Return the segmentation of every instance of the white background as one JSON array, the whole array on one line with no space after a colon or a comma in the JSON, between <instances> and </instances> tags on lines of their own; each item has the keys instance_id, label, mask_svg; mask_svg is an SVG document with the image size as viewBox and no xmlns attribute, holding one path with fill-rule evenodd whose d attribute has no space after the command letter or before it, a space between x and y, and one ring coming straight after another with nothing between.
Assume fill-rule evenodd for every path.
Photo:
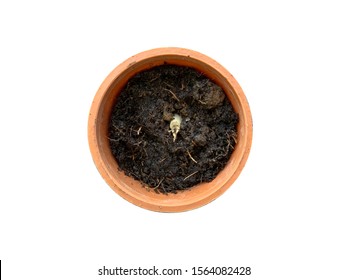
<instances>
[{"instance_id":1,"label":"white background","mask_svg":"<svg viewBox=\"0 0 347 280\"><path fill-rule=\"evenodd\" d=\"M252 266L253 275L249 277L231 277L238 279L347 279L347 245L346 240L347 186L346 173L347 143L346 122L347 68L346 9L343 1L175 1L0 1L0 168L0 255L3 279L103 279L96 271L103 266L176 268L189 269L194 266ZM226 193L215 201L197 210L175 214L156 213L133 206L111 190L96 170L89 151L87 137L87 123L90 106L98 87L111 70L130 56L149 48L176 46L194 49L215 59L230 71L242 86L251 106L254 124L254 138L250 157L240 177ZM191 276L187 273L174 279L228 279L224 277Z\"/></svg>"}]
</instances>

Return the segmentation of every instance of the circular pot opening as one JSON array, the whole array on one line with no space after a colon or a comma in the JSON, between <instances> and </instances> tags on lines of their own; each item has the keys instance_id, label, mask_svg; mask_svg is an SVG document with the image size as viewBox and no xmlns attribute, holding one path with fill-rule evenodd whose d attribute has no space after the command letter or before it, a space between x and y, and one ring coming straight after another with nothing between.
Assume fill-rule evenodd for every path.
<instances>
[{"instance_id":1,"label":"circular pot opening","mask_svg":"<svg viewBox=\"0 0 347 280\"><path fill-rule=\"evenodd\" d=\"M239 84L227 70L215 61L208 57L195 51L178 48L160 48L138 54L130 58L115 68L104 81L96 94L90 111L88 129L90 149L95 163L100 173L112 189L131 203L150 210L165 212L176 212L190 210L205 205L219 196L226 191L236 179L240 173L247 159L250 150L252 138L252 122L250 110L245 96ZM118 169L118 165L112 154L109 143L108 132L110 117L114 105L119 94L130 79L138 73L164 64L170 64L191 67L202 73L223 89L233 108L240 118L237 127L237 144L227 164L214 180L208 183L202 183L190 189L173 194L159 194L153 191L148 191L141 183L126 175Z\"/></svg>"}]
</instances>

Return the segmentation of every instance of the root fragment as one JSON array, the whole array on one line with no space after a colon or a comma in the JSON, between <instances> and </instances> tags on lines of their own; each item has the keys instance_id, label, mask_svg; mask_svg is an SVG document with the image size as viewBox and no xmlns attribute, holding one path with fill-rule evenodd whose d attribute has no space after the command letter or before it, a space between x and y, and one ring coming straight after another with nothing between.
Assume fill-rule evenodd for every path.
<instances>
[{"instance_id":1,"label":"root fragment","mask_svg":"<svg viewBox=\"0 0 347 280\"><path fill-rule=\"evenodd\" d=\"M189 151L188 149L187 152L187 153L191 160L197 164L198 163L192 156Z\"/></svg>"},{"instance_id":2,"label":"root fragment","mask_svg":"<svg viewBox=\"0 0 347 280\"><path fill-rule=\"evenodd\" d=\"M175 100L176 99L179 103L180 101L180 100L174 92L168 89L164 89L166 88L163 89L171 93Z\"/></svg>"},{"instance_id":3,"label":"root fragment","mask_svg":"<svg viewBox=\"0 0 347 280\"><path fill-rule=\"evenodd\" d=\"M194 172L186 177L185 177L183 181L187 180L189 178L199 172L200 171L196 171Z\"/></svg>"}]
</instances>

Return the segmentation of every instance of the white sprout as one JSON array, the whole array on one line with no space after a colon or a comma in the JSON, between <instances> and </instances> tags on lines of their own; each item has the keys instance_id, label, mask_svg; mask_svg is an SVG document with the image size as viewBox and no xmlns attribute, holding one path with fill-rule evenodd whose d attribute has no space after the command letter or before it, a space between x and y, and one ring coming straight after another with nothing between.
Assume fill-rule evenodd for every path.
<instances>
[{"instance_id":1,"label":"white sprout","mask_svg":"<svg viewBox=\"0 0 347 280\"><path fill-rule=\"evenodd\" d=\"M173 135L173 141L175 141L178 133L180 129L180 125L182 121L182 118L178 115L176 113L170 123L170 131Z\"/></svg>"}]
</instances>

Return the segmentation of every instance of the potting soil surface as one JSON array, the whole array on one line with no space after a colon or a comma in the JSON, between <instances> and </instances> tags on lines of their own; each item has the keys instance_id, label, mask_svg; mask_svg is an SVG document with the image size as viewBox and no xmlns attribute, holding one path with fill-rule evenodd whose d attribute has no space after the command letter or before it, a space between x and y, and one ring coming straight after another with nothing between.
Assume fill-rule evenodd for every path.
<instances>
[{"instance_id":1,"label":"potting soil surface","mask_svg":"<svg viewBox=\"0 0 347 280\"><path fill-rule=\"evenodd\" d=\"M142 182L143 186L159 193L175 193L179 191L188 189L202 182L210 182L224 168L236 145L238 116L234 111L223 90L208 78L201 73L192 68L173 65L161 65L139 73L129 80L127 84L117 98L111 117L109 125L109 138L111 150L120 168L128 175Z\"/></svg>"}]
</instances>

